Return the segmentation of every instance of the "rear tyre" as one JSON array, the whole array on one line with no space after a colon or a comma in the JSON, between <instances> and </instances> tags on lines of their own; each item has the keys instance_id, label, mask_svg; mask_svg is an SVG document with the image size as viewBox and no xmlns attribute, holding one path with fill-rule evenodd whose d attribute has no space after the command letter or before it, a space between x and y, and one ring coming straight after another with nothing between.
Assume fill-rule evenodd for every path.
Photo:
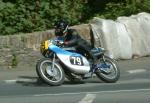
<instances>
[{"instance_id":1,"label":"rear tyre","mask_svg":"<svg viewBox=\"0 0 150 103\"><path fill-rule=\"evenodd\" d=\"M56 86L61 85L64 81L65 77L64 72L62 68L59 64L60 63L56 62L54 64L54 68L52 68L52 64L53 64L52 60L51 60L48 58L43 58L39 60L36 65L36 71L40 79L47 83L48 84L52 86Z\"/></svg>"},{"instance_id":2,"label":"rear tyre","mask_svg":"<svg viewBox=\"0 0 150 103\"><path fill-rule=\"evenodd\" d=\"M117 81L120 77L120 71L116 61L106 56L104 56L104 60L105 58L104 62L103 60L99 60L101 61L99 62L107 65L111 65L110 66L109 70L110 68L110 73L108 74L101 72L98 68L96 72L97 77L105 82L109 83L113 83Z\"/></svg>"}]
</instances>

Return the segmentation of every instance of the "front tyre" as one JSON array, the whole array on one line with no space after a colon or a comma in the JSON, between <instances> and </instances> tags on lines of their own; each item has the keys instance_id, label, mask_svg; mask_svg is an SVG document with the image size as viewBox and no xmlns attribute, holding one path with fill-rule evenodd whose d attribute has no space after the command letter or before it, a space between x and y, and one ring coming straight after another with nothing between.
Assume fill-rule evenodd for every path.
<instances>
[{"instance_id":1,"label":"front tyre","mask_svg":"<svg viewBox=\"0 0 150 103\"><path fill-rule=\"evenodd\" d=\"M105 73L98 69L97 69L96 73L97 77L105 82L109 83L113 83L117 81L120 77L120 71L116 61L106 56L105 55L103 60L101 57L100 62L100 64L104 64L108 66L109 67L108 70L109 68L109 73Z\"/></svg>"},{"instance_id":2,"label":"front tyre","mask_svg":"<svg viewBox=\"0 0 150 103\"><path fill-rule=\"evenodd\" d=\"M41 59L37 62L36 67L36 71L40 79L44 81L45 82L50 85L55 86L61 85L64 81L65 77L64 72L62 68L59 64L60 63L56 62L54 64L54 68L52 68L52 64L53 64L52 60L48 58L44 58L42 59Z\"/></svg>"}]
</instances>

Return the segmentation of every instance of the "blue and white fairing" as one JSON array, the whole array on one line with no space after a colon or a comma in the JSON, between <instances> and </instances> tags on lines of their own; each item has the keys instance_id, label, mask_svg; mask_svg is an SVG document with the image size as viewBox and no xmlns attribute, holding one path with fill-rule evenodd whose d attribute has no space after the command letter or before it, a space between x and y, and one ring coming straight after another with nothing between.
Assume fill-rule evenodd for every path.
<instances>
[{"instance_id":1,"label":"blue and white fairing","mask_svg":"<svg viewBox=\"0 0 150 103\"><path fill-rule=\"evenodd\" d=\"M64 50L53 44L49 45L48 49L56 53L57 57L62 61L60 62L63 62L68 68L69 69L73 72L79 74L85 74L89 72L90 70L90 66L88 60L83 56L77 53L71 52Z\"/></svg>"}]
</instances>

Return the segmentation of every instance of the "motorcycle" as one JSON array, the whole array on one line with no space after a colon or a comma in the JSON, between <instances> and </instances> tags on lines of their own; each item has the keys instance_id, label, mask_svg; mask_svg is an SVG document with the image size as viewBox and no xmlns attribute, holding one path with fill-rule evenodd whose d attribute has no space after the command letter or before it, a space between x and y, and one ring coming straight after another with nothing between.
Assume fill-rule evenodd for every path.
<instances>
[{"instance_id":1,"label":"motorcycle","mask_svg":"<svg viewBox=\"0 0 150 103\"><path fill-rule=\"evenodd\" d=\"M117 62L113 59L105 55L106 50L103 48L98 47L91 50L92 56L93 54L95 58L93 59L89 54L84 52L84 53L79 51L83 51L81 49L78 51L73 47L66 47L65 48L64 43L62 38L54 38L52 39L43 41L40 47L41 53L45 57L37 61L36 68L37 76L38 74L39 78L48 84L54 86L62 85L65 79L66 78L73 82L76 80L81 80L85 79L92 78L94 74L101 80L105 81L103 82L113 83L117 81L119 79L120 75L120 71L118 67Z\"/></svg>"}]
</instances>

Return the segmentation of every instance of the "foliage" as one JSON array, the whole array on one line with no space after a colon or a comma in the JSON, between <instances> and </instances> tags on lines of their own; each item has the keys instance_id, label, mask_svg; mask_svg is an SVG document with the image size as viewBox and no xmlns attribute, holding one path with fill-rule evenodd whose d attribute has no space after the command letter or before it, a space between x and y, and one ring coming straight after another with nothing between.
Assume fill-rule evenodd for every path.
<instances>
[{"instance_id":1,"label":"foliage","mask_svg":"<svg viewBox=\"0 0 150 103\"><path fill-rule=\"evenodd\" d=\"M18 62L16 54L13 54L12 62L11 66L14 67L16 67L18 64Z\"/></svg>"},{"instance_id":2,"label":"foliage","mask_svg":"<svg viewBox=\"0 0 150 103\"><path fill-rule=\"evenodd\" d=\"M140 12L150 12L150 1L148 0L0 0L0 35L5 35L14 34L22 32L25 33L50 29L53 28L53 23L59 19L63 18L67 19L70 23L72 25L83 23L87 22L95 16L97 16L108 19L115 19L119 16L127 16Z\"/></svg>"},{"instance_id":3,"label":"foliage","mask_svg":"<svg viewBox=\"0 0 150 103\"><path fill-rule=\"evenodd\" d=\"M102 5L105 7L100 11L100 10L97 12L93 13L93 16L96 16L107 19L115 19L119 16L129 16L133 14L136 14L140 12L150 12L150 1L148 0L105 0L105 3L104 1ZM97 1L99 0L94 0L96 5L97 5Z\"/></svg>"},{"instance_id":4,"label":"foliage","mask_svg":"<svg viewBox=\"0 0 150 103\"><path fill-rule=\"evenodd\" d=\"M81 14L83 11L83 4L82 0L4 0L0 0L0 34L2 35L15 34L13 33L25 32L23 33L30 32L44 30L52 28L55 21L61 18L67 18L70 23L73 24L71 25L80 23L81 18Z\"/></svg>"}]
</instances>

